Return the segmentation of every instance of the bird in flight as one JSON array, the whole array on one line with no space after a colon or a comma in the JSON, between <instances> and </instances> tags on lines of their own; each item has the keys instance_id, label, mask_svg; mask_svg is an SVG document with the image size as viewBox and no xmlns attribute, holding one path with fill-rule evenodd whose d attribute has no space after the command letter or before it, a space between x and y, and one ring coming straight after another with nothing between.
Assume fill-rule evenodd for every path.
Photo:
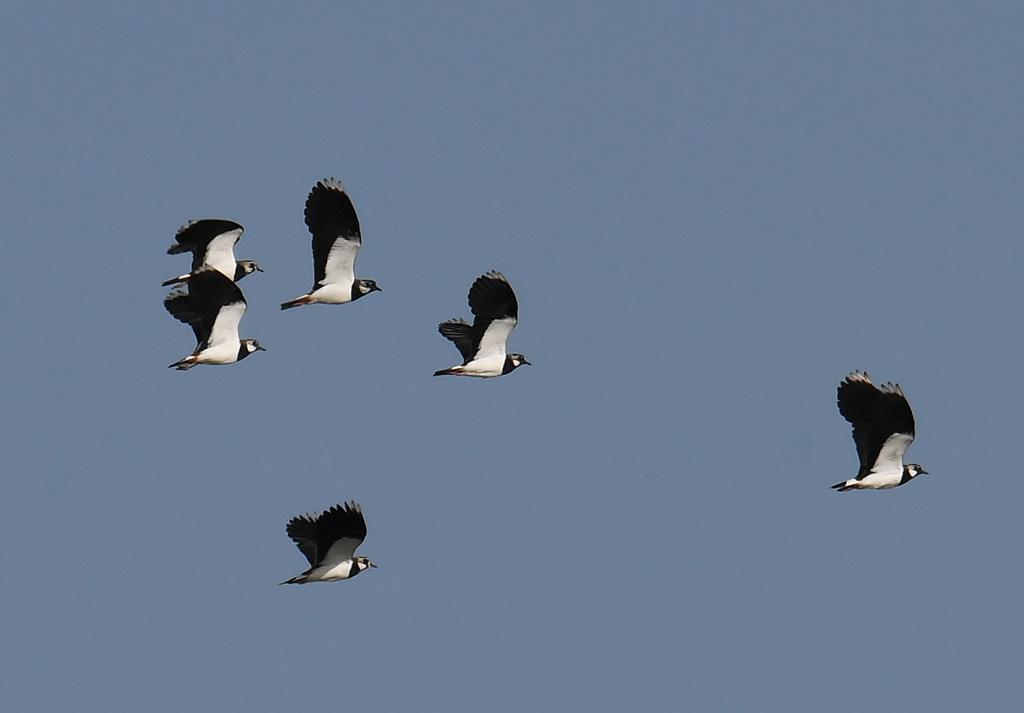
<instances>
[{"instance_id":1,"label":"bird in flight","mask_svg":"<svg viewBox=\"0 0 1024 713\"><path fill-rule=\"evenodd\" d=\"M193 274L188 282L187 291L174 291L164 301L165 308L176 319L191 326L198 344L192 354L170 365L170 369L187 370L199 364L231 364L245 358L256 351L266 351L256 339L239 339L239 324L247 308L245 297L235 282L215 269L207 267Z\"/></svg>"},{"instance_id":2,"label":"bird in flight","mask_svg":"<svg viewBox=\"0 0 1024 713\"><path fill-rule=\"evenodd\" d=\"M369 558L355 555L355 550L361 545L367 534L366 523L360 506L354 502L337 505L322 513L307 514L294 517L286 525L286 532L309 562L310 568L301 574L280 584L302 584L311 582L334 581L351 578L370 567L376 567Z\"/></svg>"},{"instance_id":3,"label":"bird in flight","mask_svg":"<svg viewBox=\"0 0 1024 713\"><path fill-rule=\"evenodd\" d=\"M244 230L241 225L233 221L221 219L203 219L190 221L179 229L176 235L176 242L167 250L168 254L193 253L191 272L164 281L161 286L180 285L187 283L193 274L206 267L215 269L234 281L238 281L247 275L257 271L262 272L262 268L253 260L236 260L234 256L234 247Z\"/></svg>"},{"instance_id":4,"label":"bird in flight","mask_svg":"<svg viewBox=\"0 0 1024 713\"><path fill-rule=\"evenodd\" d=\"M838 483L830 487L842 492L858 489L888 489L905 484L919 475L928 473L917 463L904 463L904 456L915 437L915 423L911 407L900 386L889 382L879 388L874 385L866 372L854 371L839 385L837 393L838 408L842 416L853 425L853 436L860 461L860 468L856 477Z\"/></svg>"},{"instance_id":5,"label":"bird in flight","mask_svg":"<svg viewBox=\"0 0 1024 713\"><path fill-rule=\"evenodd\" d=\"M356 279L354 272L354 265L362 243L359 221L350 198L341 183L332 178L319 181L312 189L307 199L305 209L305 222L312 236L312 246L315 282L309 294L281 303L282 310L309 304L345 304L356 300L374 291L381 291L375 281L367 279Z\"/></svg>"},{"instance_id":6,"label":"bird in flight","mask_svg":"<svg viewBox=\"0 0 1024 713\"><path fill-rule=\"evenodd\" d=\"M517 323L518 305L515 293L507 280L500 272L492 271L477 278L469 290L468 300L474 319L472 326L461 318L441 322L438 327L440 334L454 343L464 360L462 364L436 371L433 375L459 375L483 378L495 377L507 374L522 365L531 365L524 355L518 353L506 354L507 340Z\"/></svg>"}]
</instances>

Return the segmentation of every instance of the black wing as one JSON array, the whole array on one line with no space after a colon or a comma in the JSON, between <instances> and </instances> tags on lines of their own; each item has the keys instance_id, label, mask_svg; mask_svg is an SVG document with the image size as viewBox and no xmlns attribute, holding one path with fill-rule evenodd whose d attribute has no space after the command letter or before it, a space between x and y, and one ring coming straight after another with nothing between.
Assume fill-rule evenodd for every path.
<instances>
[{"instance_id":1,"label":"black wing","mask_svg":"<svg viewBox=\"0 0 1024 713\"><path fill-rule=\"evenodd\" d=\"M305 207L305 222L312 236L312 246L316 284L322 283L326 277L328 257L337 239L343 239L361 246L361 234L358 218L351 200L341 183L332 178L318 181L308 196Z\"/></svg>"},{"instance_id":2,"label":"black wing","mask_svg":"<svg viewBox=\"0 0 1024 713\"><path fill-rule=\"evenodd\" d=\"M866 474L874 466L887 439L894 434L906 434L912 440L915 435L914 417L910 405L900 387L889 382L880 389L874 385L867 374L859 371L851 374L838 386L837 397L838 408L845 419L853 425L853 435L861 465L861 473L858 478Z\"/></svg>"},{"instance_id":3,"label":"black wing","mask_svg":"<svg viewBox=\"0 0 1024 713\"><path fill-rule=\"evenodd\" d=\"M207 247L217 237L236 230L240 233L244 228L236 222L224 219L201 219L190 221L179 229L176 235L176 242L167 250L168 254L177 254L189 251L193 252L192 271L197 271L203 266Z\"/></svg>"},{"instance_id":4,"label":"black wing","mask_svg":"<svg viewBox=\"0 0 1024 713\"><path fill-rule=\"evenodd\" d=\"M240 289L232 280L216 270L207 268L193 274L189 280L187 292L173 292L164 300L164 306L171 315L180 321L191 326L195 335L198 346L202 347L208 340L221 308L226 305L239 302L245 304L246 300Z\"/></svg>"},{"instance_id":5,"label":"black wing","mask_svg":"<svg viewBox=\"0 0 1024 713\"><path fill-rule=\"evenodd\" d=\"M453 342L466 362L470 361L476 350L476 343L473 338L472 333L472 327L461 318L446 321L439 324L438 331L446 338Z\"/></svg>"},{"instance_id":6,"label":"black wing","mask_svg":"<svg viewBox=\"0 0 1024 713\"><path fill-rule=\"evenodd\" d=\"M307 559L311 567L317 566L327 554L334 543L343 539L354 540L356 546L365 539L367 532L364 516L359 505L353 501L341 505L337 505L318 515L306 515L294 517L286 526L287 533Z\"/></svg>"},{"instance_id":7,"label":"black wing","mask_svg":"<svg viewBox=\"0 0 1024 713\"><path fill-rule=\"evenodd\" d=\"M507 280L500 272L490 271L476 279L470 289L468 299L471 310L475 317L474 326L481 320L488 322L498 319L509 318L518 319L518 303L514 292Z\"/></svg>"},{"instance_id":8,"label":"black wing","mask_svg":"<svg viewBox=\"0 0 1024 713\"><path fill-rule=\"evenodd\" d=\"M500 272L491 271L475 279L467 297L474 317L471 336L475 353L470 356L465 356L467 360L481 356L492 351L504 351L506 342L511 331L515 327L518 317L518 304L516 296L510 284ZM494 324L493 330L489 336L488 331Z\"/></svg>"}]
</instances>

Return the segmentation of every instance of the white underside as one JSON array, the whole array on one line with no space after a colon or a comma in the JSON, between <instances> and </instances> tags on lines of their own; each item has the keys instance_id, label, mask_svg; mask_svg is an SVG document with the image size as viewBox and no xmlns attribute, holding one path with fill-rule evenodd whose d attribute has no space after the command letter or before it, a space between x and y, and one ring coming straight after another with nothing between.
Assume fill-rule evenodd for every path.
<instances>
[{"instance_id":1,"label":"white underside","mask_svg":"<svg viewBox=\"0 0 1024 713\"><path fill-rule=\"evenodd\" d=\"M312 291L309 296L311 303L334 304L344 304L352 301L352 283L346 285L342 284L327 284Z\"/></svg>"},{"instance_id":2,"label":"white underside","mask_svg":"<svg viewBox=\"0 0 1024 713\"><path fill-rule=\"evenodd\" d=\"M223 343L212 346L200 352L196 356L195 362L205 364L229 364L237 362L241 345L239 341L232 343Z\"/></svg>"},{"instance_id":3,"label":"white underside","mask_svg":"<svg viewBox=\"0 0 1024 713\"><path fill-rule=\"evenodd\" d=\"M505 354L501 354L488 357L484 359L477 359L463 366L457 366L452 368L452 372L462 375L474 377L485 378L501 376L502 374L505 362Z\"/></svg>"},{"instance_id":4,"label":"white underside","mask_svg":"<svg viewBox=\"0 0 1024 713\"><path fill-rule=\"evenodd\" d=\"M306 577L307 581L334 581L349 578L352 567L352 560L348 559L336 564L332 566L323 565L315 569Z\"/></svg>"},{"instance_id":5,"label":"white underside","mask_svg":"<svg viewBox=\"0 0 1024 713\"><path fill-rule=\"evenodd\" d=\"M894 471L873 472L861 480L849 480L846 484L861 488L878 489L887 489L895 487L900 484L903 476L903 470Z\"/></svg>"}]
</instances>

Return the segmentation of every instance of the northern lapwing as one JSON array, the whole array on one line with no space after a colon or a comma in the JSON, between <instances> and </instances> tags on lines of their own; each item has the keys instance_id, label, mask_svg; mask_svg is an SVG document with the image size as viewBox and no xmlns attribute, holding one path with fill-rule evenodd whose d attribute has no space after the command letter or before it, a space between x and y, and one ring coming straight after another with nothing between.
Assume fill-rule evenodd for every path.
<instances>
[{"instance_id":1,"label":"northern lapwing","mask_svg":"<svg viewBox=\"0 0 1024 713\"><path fill-rule=\"evenodd\" d=\"M312 236L312 243L315 283L309 294L281 303L282 310L309 304L345 304L356 300L374 291L381 291L375 281L367 279L357 279L354 274L354 266L362 241L358 218L350 198L341 183L332 178L318 181L309 194L305 207L305 222Z\"/></svg>"},{"instance_id":2,"label":"northern lapwing","mask_svg":"<svg viewBox=\"0 0 1024 713\"><path fill-rule=\"evenodd\" d=\"M198 342L194 353L168 366L182 370L187 370L199 364L232 364L257 351L265 350L256 339L239 339L239 324L247 308L245 297L236 283L215 269L205 268L192 275L188 282L187 291L173 291L164 301L165 308L175 318L191 326Z\"/></svg>"},{"instance_id":3,"label":"northern lapwing","mask_svg":"<svg viewBox=\"0 0 1024 713\"><path fill-rule=\"evenodd\" d=\"M309 514L293 517L286 526L286 532L309 562L310 568L301 574L280 584L302 584L310 582L333 581L351 578L370 567L377 567L369 558L355 555L355 551L361 544L368 533L361 507L353 501L341 505L337 505L322 513Z\"/></svg>"},{"instance_id":4,"label":"northern lapwing","mask_svg":"<svg viewBox=\"0 0 1024 713\"><path fill-rule=\"evenodd\" d=\"M191 275L205 267L210 267L219 271L235 282L255 271L263 272L262 268L253 260L236 260L234 256L234 247L244 230L241 225L233 221L221 219L202 219L190 221L179 229L176 235L176 242L167 250L168 254L193 253L191 272L165 281L161 286L180 285L188 282Z\"/></svg>"},{"instance_id":5,"label":"northern lapwing","mask_svg":"<svg viewBox=\"0 0 1024 713\"><path fill-rule=\"evenodd\" d=\"M460 318L439 323L438 329L441 334L455 344L464 359L463 364L436 371L434 375L459 375L484 378L495 377L507 374L522 365L531 365L523 355L518 353L506 354L507 340L517 323L518 305L515 293L507 280L500 272L492 271L477 278L469 290L468 301L475 320L472 325Z\"/></svg>"},{"instance_id":6,"label":"northern lapwing","mask_svg":"<svg viewBox=\"0 0 1024 713\"><path fill-rule=\"evenodd\" d=\"M854 371L839 385L837 393L838 408L843 417L853 425L853 435L860 461L860 468L857 476L831 486L841 492L857 489L888 489L902 485L919 475L928 473L917 463L903 463L904 455L915 437L915 421L910 405L900 386L889 382L879 388L874 385L866 372Z\"/></svg>"}]
</instances>

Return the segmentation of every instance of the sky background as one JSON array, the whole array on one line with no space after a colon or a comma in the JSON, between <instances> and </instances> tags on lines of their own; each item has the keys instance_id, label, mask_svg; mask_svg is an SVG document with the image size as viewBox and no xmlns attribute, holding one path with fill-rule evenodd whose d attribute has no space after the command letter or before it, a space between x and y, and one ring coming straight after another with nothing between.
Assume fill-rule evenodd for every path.
<instances>
[{"instance_id":1,"label":"sky background","mask_svg":"<svg viewBox=\"0 0 1024 713\"><path fill-rule=\"evenodd\" d=\"M1024 696L1021 437L1024 178L1024 8L1014 3L470 3L306 2L265 9L241 2L83 3L10 1L0 25L0 211L5 259L1 433L0 709L15 711L343 710L348 711L1012 711ZM164 254L180 224L201 216L235 219L247 227L236 252L266 269L241 283L250 307L240 330L269 349L239 364L176 373L165 366L192 351L192 332L163 312L160 282L187 269L188 259ZM901 383L917 414L918 439L907 456L933 473L894 491L836 494L829 486L858 472L850 428L835 409L835 387L854 368ZM352 305L278 310L312 285L312 259L301 210L310 187L328 175L345 181L361 219L364 241L356 272L384 289ZM519 294L520 322L508 345L534 363L498 380L430 377L460 359L435 325L469 313L465 295L476 276L501 269ZM279 587L307 565L283 530L289 517L348 500L363 504L375 569L344 583Z\"/></svg>"}]
</instances>

